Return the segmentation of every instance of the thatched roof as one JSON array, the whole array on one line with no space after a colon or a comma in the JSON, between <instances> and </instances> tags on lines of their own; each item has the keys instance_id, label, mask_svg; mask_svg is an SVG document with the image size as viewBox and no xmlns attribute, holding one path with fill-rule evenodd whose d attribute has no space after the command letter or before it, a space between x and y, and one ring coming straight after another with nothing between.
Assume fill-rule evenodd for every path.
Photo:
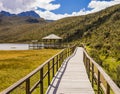
<instances>
[{"instance_id":1,"label":"thatched roof","mask_svg":"<svg viewBox=\"0 0 120 94\"><path fill-rule=\"evenodd\" d=\"M47 36L42 38L44 40L53 40L51 39L55 40L59 40L62 39L62 38L54 34L51 34Z\"/></svg>"}]
</instances>

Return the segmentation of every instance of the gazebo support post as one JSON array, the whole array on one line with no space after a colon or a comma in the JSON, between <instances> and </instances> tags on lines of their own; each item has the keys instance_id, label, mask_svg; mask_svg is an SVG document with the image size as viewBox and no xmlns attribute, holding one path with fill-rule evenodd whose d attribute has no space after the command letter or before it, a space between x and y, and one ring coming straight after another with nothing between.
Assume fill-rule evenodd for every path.
<instances>
[{"instance_id":1,"label":"gazebo support post","mask_svg":"<svg viewBox=\"0 0 120 94\"><path fill-rule=\"evenodd\" d=\"M55 39L54 41L54 49L55 47Z\"/></svg>"}]
</instances>

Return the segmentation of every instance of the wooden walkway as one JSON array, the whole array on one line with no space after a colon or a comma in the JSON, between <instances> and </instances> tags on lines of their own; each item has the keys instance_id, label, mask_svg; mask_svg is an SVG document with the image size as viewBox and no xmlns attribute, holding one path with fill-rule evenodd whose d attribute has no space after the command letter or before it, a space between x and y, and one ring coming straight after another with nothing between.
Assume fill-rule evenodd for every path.
<instances>
[{"instance_id":1,"label":"wooden walkway","mask_svg":"<svg viewBox=\"0 0 120 94\"><path fill-rule=\"evenodd\" d=\"M56 74L52 81L52 82L48 88L47 92L45 93L48 94L94 94L94 92L92 88L91 84L88 78L85 67L83 61L83 48L79 47L77 47L74 53L68 58L64 61L60 69L59 70Z\"/></svg>"}]
</instances>

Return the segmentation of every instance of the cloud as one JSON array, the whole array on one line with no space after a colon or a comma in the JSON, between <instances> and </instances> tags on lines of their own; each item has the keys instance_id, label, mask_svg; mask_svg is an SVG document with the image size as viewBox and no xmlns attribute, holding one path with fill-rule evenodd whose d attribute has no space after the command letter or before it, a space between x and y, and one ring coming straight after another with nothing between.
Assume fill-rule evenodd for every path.
<instances>
[{"instance_id":1,"label":"cloud","mask_svg":"<svg viewBox=\"0 0 120 94\"><path fill-rule=\"evenodd\" d=\"M57 9L60 7L60 4L54 4L50 3L56 0L37 0L37 6L40 8L42 8L48 11L49 9L49 11Z\"/></svg>"},{"instance_id":2,"label":"cloud","mask_svg":"<svg viewBox=\"0 0 120 94\"><path fill-rule=\"evenodd\" d=\"M71 14L66 14L68 13L62 14L56 14L50 11L37 11L39 10L35 11L39 14L40 14L40 16L46 19L51 20L56 20L66 17L74 16L85 15L87 14L96 12L111 6L116 4L120 4L120 0L104 1L106 0L103 1L97 0L93 0L89 3L88 8L92 9L91 10L87 10L83 9L78 12L74 12Z\"/></svg>"},{"instance_id":3,"label":"cloud","mask_svg":"<svg viewBox=\"0 0 120 94\"><path fill-rule=\"evenodd\" d=\"M116 4L120 4L120 0L116 0L108 1L103 1L97 0L93 0L89 3L88 8L92 8L91 13L96 12L111 6Z\"/></svg>"},{"instance_id":4,"label":"cloud","mask_svg":"<svg viewBox=\"0 0 120 94\"><path fill-rule=\"evenodd\" d=\"M60 7L60 4L52 4L51 2L55 1L53 0L15 0L11 2L11 0L0 0L0 11L5 10L3 11L8 11L8 12L17 14L18 13L25 11L36 10L37 8L37 7L45 9L46 11L50 10L49 11L57 9Z\"/></svg>"},{"instance_id":5,"label":"cloud","mask_svg":"<svg viewBox=\"0 0 120 94\"><path fill-rule=\"evenodd\" d=\"M56 14L52 12L48 11L44 11L36 10L36 13L40 14L40 16L48 20L57 20L62 18L74 16L85 15L87 13L83 10L85 9L81 10L78 12L74 12L71 14L66 14L68 13L62 14Z\"/></svg>"},{"instance_id":6,"label":"cloud","mask_svg":"<svg viewBox=\"0 0 120 94\"><path fill-rule=\"evenodd\" d=\"M72 16L68 14L66 14L62 15L64 14L56 14L52 12L48 11L41 11L37 10L36 13L40 14L41 17L46 19L49 20L57 20L62 18Z\"/></svg>"},{"instance_id":7,"label":"cloud","mask_svg":"<svg viewBox=\"0 0 120 94\"><path fill-rule=\"evenodd\" d=\"M71 14L66 14L68 13L62 14L56 14L50 11L55 10L61 7L61 5L59 4L54 4L52 3L56 0L14 0L14 2L11 2L11 0L0 0L0 11L2 10L7 11L11 13L15 13L16 14L24 11L28 11L33 10L41 16L39 17L45 18L43 19L53 20L57 20L65 17L76 16L83 15L96 12L111 6L116 4L120 4L120 0L112 0L108 1L104 0L100 1L102 0L90 0L92 1L88 4L88 8L92 9L90 10L81 9L79 12L74 12ZM44 11L41 10L43 9Z\"/></svg>"},{"instance_id":8,"label":"cloud","mask_svg":"<svg viewBox=\"0 0 120 94\"><path fill-rule=\"evenodd\" d=\"M74 12L71 14L66 14L68 13L62 14L56 14L48 10L46 11L41 11L37 10L36 12L42 17L49 20L56 20L66 17L75 16L84 15L92 13L97 12L101 10L116 4L120 4L120 0L104 1L106 0L103 1L97 0L93 0L89 3L88 8L92 9L91 10L87 10L83 9L78 12ZM52 0L47 0L50 1L54 1ZM45 0L41 0L43 1Z\"/></svg>"},{"instance_id":9,"label":"cloud","mask_svg":"<svg viewBox=\"0 0 120 94\"><path fill-rule=\"evenodd\" d=\"M13 0L15 1L7 0L0 0L0 12L2 10L6 11L17 14L17 13L24 12L22 11L34 10L35 8L35 1L37 0Z\"/></svg>"}]
</instances>

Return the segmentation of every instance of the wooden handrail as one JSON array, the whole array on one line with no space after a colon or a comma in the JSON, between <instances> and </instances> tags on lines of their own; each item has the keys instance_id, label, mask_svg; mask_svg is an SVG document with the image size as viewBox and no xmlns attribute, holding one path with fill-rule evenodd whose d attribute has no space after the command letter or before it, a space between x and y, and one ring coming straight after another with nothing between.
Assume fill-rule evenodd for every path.
<instances>
[{"instance_id":1,"label":"wooden handrail","mask_svg":"<svg viewBox=\"0 0 120 94\"><path fill-rule=\"evenodd\" d=\"M43 88L44 90L43 84L43 80L48 74L48 86L50 83L50 76L53 77L54 77L55 66L56 64L56 71L57 71L61 64L60 63L64 61L64 59L71 55L73 52L75 48L74 46L69 48L64 49L57 54L52 57L45 62L41 65L26 76L15 83L6 89L1 92L0 93L1 94L8 94L13 91L25 82L26 82L26 90L25 88L26 94L30 94L34 91L35 87L37 87L40 83L40 93L43 94L44 92ZM32 87L31 89L30 87L30 78L36 74L36 73L40 72L40 78ZM49 71L45 72L45 75L43 72L45 64L46 65L48 65L48 70ZM51 67L49 63L50 63L51 60L53 65ZM53 75L50 75L50 71L52 68L52 72L51 74ZM55 58L57 58L57 62L55 62Z\"/></svg>"},{"instance_id":2,"label":"wooden handrail","mask_svg":"<svg viewBox=\"0 0 120 94\"><path fill-rule=\"evenodd\" d=\"M120 89L113 81L108 75L109 74L105 73L101 66L96 63L87 53L85 49L84 50L84 62L86 65L90 65L86 63L88 63L87 60L88 59L89 59L91 63L92 63L90 67L91 67L92 71L91 69L92 73L92 76L91 74L92 78L92 86L94 87L93 83L94 85L93 80L95 76L94 75L95 71L94 67L96 67L98 71L97 73L98 77L97 75L98 85L98 89L99 91L100 87L100 83L101 83L100 79L101 81L100 76L101 74L105 80L107 85L106 92L103 93L108 94L110 94L110 89L112 89L112 91L116 94L120 94ZM97 92L99 93L97 94L99 94L100 91ZM102 91L105 91L105 87L104 90ZM105 83L101 84L103 85ZM87 71L88 71L88 70L87 69ZM103 87L104 86L102 86L102 87Z\"/></svg>"}]
</instances>

